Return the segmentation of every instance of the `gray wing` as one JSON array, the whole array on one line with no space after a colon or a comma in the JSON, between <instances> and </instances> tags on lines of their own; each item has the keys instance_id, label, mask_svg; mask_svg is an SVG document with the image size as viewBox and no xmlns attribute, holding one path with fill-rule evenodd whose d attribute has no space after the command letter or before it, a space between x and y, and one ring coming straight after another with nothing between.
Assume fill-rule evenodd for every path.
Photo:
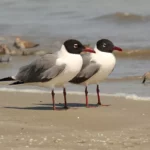
<instances>
[{"instance_id":1,"label":"gray wing","mask_svg":"<svg viewBox=\"0 0 150 150\"><path fill-rule=\"evenodd\" d=\"M93 61L89 61L91 60L90 55L91 54L84 54L83 56L82 54L83 61L83 65L81 70L76 77L75 77L70 81L69 82L78 84L83 82L90 78L91 77L96 73L99 71L100 67L100 65Z\"/></svg>"},{"instance_id":2,"label":"gray wing","mask_svg":"<svg viewBox=\"0 0 150 150\"><path fill-rule=\"evenodd\" d=\"M64 64L58 66L57 64L56 66L57 55L53 54L47 54L37 59L30 64L25 66L21 67L18 73L15 78L17 80L24 82L42 82L50 80L55 77L59 74L64 70L66 65Z\"/></svg>"}]
</instances>

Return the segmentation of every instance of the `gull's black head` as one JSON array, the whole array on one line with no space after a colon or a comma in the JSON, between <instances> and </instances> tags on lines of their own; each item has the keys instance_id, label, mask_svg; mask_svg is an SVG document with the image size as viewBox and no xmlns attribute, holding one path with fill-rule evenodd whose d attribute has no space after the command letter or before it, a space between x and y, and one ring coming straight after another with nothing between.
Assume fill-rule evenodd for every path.
<instances>
[{"instance_id":1,"label":"gull's black head","mask_svg":"<svg viewBox=\"0 0 150 150\"><path fill-rule=\"evenodd\" d=\"M107 39L102 39L100 40L96 43L97 49L103 52L111 53L115 50L121 51L123 50L119 47L114 46L114 44L110 41Z\"/></svg>"},{"instance_id":2,"label":"gull's black head","mask_svg":"<svg viewBox=\"0 0 150 150\"><path fill-rule=\"evenodd\" d=\"M85 47L82 43L77 40L73 39L70 39L66 41L65 40L64 45L65 47L68 52L74 54L79 54L84 51L87 52L95 53L93 49Z\"/></svg>"}]
</instances>

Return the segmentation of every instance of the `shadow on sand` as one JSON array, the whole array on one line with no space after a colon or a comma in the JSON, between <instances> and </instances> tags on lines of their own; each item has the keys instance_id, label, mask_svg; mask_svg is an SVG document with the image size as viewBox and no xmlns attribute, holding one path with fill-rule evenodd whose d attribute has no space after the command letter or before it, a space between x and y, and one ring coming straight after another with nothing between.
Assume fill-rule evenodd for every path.
<instances>
[{"instance_id":1,"label":"shadow on sand","mask_svg":"<svg viewBox=\"0 0 150 150\"><path fill-rule=\"evenodd\" d=\"M37 106L29 107L14 107L16 106L12 107L10 106L4 107L1 108L15 109L19 109L34 110L53 110L53 105L51 104L44 104L41 103L37 104L32 104ZM68 108L70 109L71 108L76 109L74 108L79 108L84 107L82 108L86 107L85 104L73 103L68 103ZM55 104L56 108L59 110L66 110L68 109L64 109L64 104L60 103L59 104ZM96 107L99 105L95 104L89 104L90 107Z\"/></svg>"}]
</instances>

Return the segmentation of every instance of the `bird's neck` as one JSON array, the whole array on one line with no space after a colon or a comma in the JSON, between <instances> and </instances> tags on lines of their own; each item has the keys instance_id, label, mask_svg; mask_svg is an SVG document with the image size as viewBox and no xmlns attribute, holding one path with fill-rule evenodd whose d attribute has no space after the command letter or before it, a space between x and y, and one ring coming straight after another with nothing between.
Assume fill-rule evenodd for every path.
<instances>
[{"instance_id":1,"label":"bird's neck","mask_svg":"<svg viewBox=\"0 0 150 150\"><path fill-rule=\"evenodd\" d=\"M69 52L67 51L64 45L62 45L60 51L57 53L61 56L66 56L70 54L71 53L67 53Z\"/></svg>"},{"instance_id":2,"label":"bird's neck","mask_svg":"<svg viewBox=\"0 0 150 150\"><path fill-rule=\"evenodd\" d=\"M95 46L94 51L97 53L91 53L91 60L100 61L101 63L102 60L107 61L112 61L110 60L115 61L115 57L114 57L113 53L110 53L99 51Z\"/></svg>"}]
</instances>

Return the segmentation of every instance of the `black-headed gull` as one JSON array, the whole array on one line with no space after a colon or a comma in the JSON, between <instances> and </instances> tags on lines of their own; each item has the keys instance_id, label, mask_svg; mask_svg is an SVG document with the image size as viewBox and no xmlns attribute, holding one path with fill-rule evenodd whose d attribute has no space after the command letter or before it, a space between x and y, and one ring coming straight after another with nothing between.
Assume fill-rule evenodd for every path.
<instances>
[{"instance_id":1,"label":"black-headed gull","mask_svg":"<svg viewBox=\"0 0 150 150\"><path fill-rule=\"evenodd\" d=\"M92 49L84 46L79 41L72 39L68 39L70 40L65 41L60 50L57 52L53 54L47 54L43 56L42 56L31 63L25 66L21 67L19 71L16 76L7 77L7 78L0 79L0 81L6 81L17 80L9 85L22 84L28 84L35 85L44 86L52 88L52 94L53 108L55 111L55 103L54 94L55 96L54 89L56 87L63 87L63 91L65 107L67 110L66 94L65 83L66 83L77 75L81 69L82 68L83 60L80 54L80 53L84 51L85 52L95 53L96 52Z\"/></svg>"},{"instance_id":2,"label":"black-headed gull","mask_svg":"<svg viewBox=\"0 0 150 150\"><path fill-rule=\"evenodd\" d=\"M97 84L97 89L98 105L102 105L100 100L99 89L99 83L108 77L109 75L114 69L116 63L116 59L112 52L115 50L122 51L122 49L118 47L114 46L114 44L110 41L107 39L100 39L96 44L94 49L96 53L92 54L84 54L82 55L83 61L83 65L81 70L77 75L77 76L73 78L70 82L76 84L80 84L85 85L85 86L86 106L89 107L88 102L88 93L87 86L90 84Z\"/></svg>"}]
</instances>

